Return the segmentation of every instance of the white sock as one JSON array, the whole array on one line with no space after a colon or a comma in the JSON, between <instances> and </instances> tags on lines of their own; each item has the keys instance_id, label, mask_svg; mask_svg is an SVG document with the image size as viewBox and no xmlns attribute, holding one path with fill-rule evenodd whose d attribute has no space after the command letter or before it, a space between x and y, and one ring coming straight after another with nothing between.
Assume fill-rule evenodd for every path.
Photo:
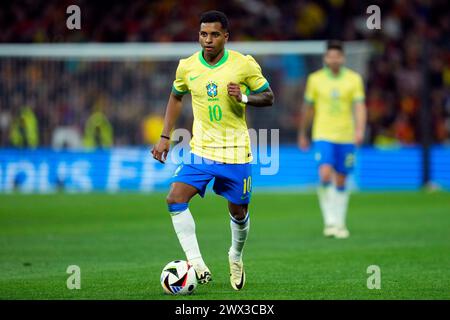
<instances>
[{"instance_id":1,"label":"white sock","mask_svg":"<svg viewBox=\"0 0 450 320\"><path fill-rule=\"evenodd\" d=\"M172 222L176 233L183 250L184 250L187 260L195 266L205 267L205 264L202 258L199 248L196 236L195 229L195 223L190 211L188 208L183 211L177 212L171 212Z\"/></svg>"},{"instance_id":2,"label":"white sock","mask_svg":"<svg viewBox=\"0 0 450 320\"><path fill-rule=\"evenodd\" d=\"M330 183L329 185L320 185L317 191L320 205L325 226L333 226L337 223L335 215L333 214L334 210L334 193L333 187Z\"/></svg>"},{"instance_id":3,"label":"white sock","mask_svg":"<svg viewBox=\"0 0 450 320\"><path fill-rule=\"evenodd\" d=\"M241 220L237 220L230 215L231 219L230 224L232 241L231 242L231 246L228 253L230 258L235 261L240 261L242 254L244 245L247 238L250 226L250 221L249 214L247 211L245 218Z\"/></svg>"},{"instance_id":4,"label":"white sock","mask_svg":"<svg viewBox=\"0 0 450 320\"><path fill-rule=\"evenodd\" d=\"M334 195L334 205L335 211L334 209L336 220L336 225L339 227L345 227L346 225L346 217L349 199L349 193L345 190L335 190Z\"/></svg>"}]
</instances>

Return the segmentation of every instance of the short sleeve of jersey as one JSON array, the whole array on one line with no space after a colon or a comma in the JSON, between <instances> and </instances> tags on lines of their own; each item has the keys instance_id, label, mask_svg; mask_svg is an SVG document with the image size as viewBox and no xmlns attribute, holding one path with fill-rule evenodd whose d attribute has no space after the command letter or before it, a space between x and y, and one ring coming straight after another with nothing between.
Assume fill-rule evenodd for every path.
<instances>
[{"instance_id":1,"label":"short sleeve of jersey","mask_svg":"<svg viewBox=\"0 0 450 320\"><path fill-rule=\"evenodd\" d=\"M310 75L307 79L307 81L304 96L304 101L311 105L313 105L316 99L314 83L315 83L314 78L311 76Z\"/></svg>"},{"instance_id":2,"label":"short sleeve of jersey","mask_svg":"<svg viewBox=\"0 0 450 320\"><path fill-rule=\"evenodd\" d=\"M176 71L176 75L172 88L172 92L176 94L181 95L188 93L189 91L188 87L185 80L187 78L185 77L186 73L183 62L180 60Z\"/></svg>"},{"instance_id":3,"label":"short sleeve of jersey","mask_svg":"<svg viewBox=\"0 0 450 320\"><path fill-rule=\"evenodd\" d=\"M269 83L265 78L262 73L261 68L252 56L248 55L246 56L247 62L246 75L245 82L248 87L252 93L257 93L261 92L265 90L269 87Z\"/></svg>"},{"instance_id":4,"label":"short sleeve of jersey","mask_svg":"<svg viewBox=\"0 0 450 320\"><path fill-rule=\"evenodd\" d=\"M355 89L353 95L352 102L355 103L359 102L363 102L365 99L364 85L362 79L360 75L357 75L356 79L355 80Z\"/></svg>"}]
</instances>

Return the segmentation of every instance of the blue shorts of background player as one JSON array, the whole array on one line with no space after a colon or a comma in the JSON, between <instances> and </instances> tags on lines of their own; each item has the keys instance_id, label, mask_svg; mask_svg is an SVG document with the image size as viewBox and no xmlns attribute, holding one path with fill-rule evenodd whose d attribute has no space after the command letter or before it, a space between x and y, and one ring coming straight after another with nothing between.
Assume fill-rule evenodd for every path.
<instances>
[{"instance_id":1,"label":"blue shorts of background player","mask_svg":"<svg viewBox=\"0 0 450 320\"><path fill-rule=\"evenodd\" d=\"M250 203L251 193L251 163L239 164L228 164L214 161L200 157L192 153L194 160L192 163L182 164L177 168L170 182L181 182L195 187L198 191L201 197L204 197L207 185L214 178L213 189L215 193L224 197L229 201L238 205L244 205Z\"/></svg>"},{"instance_id":2,"label":"blue shorts of background player","mask_svg":"<svg viewBox=\"0 0 450 320\"><path fill-rule=\"evenodd\" d=\"M319 166L326 164L331 165L337 173L344 175L348 175L352 171L354 167L355 151L355 145L353 144L336 143L322 140L314 141L315 157L317 162Z\"/></svg>"}]
</instances>

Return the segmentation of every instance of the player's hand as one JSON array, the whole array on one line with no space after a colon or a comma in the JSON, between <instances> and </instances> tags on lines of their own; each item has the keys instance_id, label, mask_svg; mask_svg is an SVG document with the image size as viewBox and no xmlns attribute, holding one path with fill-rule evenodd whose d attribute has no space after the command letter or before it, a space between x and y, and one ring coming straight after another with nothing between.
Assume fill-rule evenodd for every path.
<instances>
[{"instance_id":1,"label":"player's hand","mask_svg":"<svg viewBox=\"0 0 450 320\"><path fill-rule=\"evenodd\" d=\"M240 88L240 87L238 84L231 82L227 85L228 94L231 96L235 97L238 102L241 102L242 100L242 94Z\"/></svg>"},{"instance_id":2,"label":"player's hand","mask_svg":"<svg viewBox=\"0 0 450 320\"><path fill-rule=\"evenodd\" d=\"M299 148L303 151L308 151L310 144L309 139L305 136L301 134L298 137L298 144Z\"/></svg>"},{"instance_id":3,"label":"player's hand","mask_svg":"<svg viewBox=\"0 0 450 320\"><path fill-rule=\"evenodd\" d=\"M165 163L170 146L170 140L165 138L161 138L159 142L155 145L151 151L153 158L157 160L162 163Z\"/></svg>"}]
</instances>

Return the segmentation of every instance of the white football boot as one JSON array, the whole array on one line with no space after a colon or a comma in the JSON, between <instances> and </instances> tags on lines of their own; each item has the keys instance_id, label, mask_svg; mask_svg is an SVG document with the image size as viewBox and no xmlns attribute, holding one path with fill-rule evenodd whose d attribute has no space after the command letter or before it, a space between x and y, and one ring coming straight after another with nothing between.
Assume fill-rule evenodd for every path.
<instances>
[{"instance_id":1,"label":"white football boot","mask_svg":"<svg viewBox=\"0 0 450 320\"><path fill-rule=\"evenodd\" d=\"M231 259L229 259L230 269L230 281L231 285L234 289L238 291L242 289L244 287L245 283L245 273L242 258L238 261L235 261Z\"/></svg>"},{"instance_id":2,"label":"white football boot","mask_svg":"<svg viewBox=\"0 0 450 320\"><path fill-rule=\"evenodd\" d=\"M349 238L350 234L348 230L345 226L341 227L337 227L335 231L334 237L337 239L345 239Z\"/></svg>"},{"instance_id":3,"label":"white football boot","mask_svg":"<svg viewBox=\"0 0 450 320\"><path fill-rule=\"evenodd\" d=\"M212 277L211 273L209 269L206 265L194 265L194 269L196 272L197 280L199 284L206 284L211 281L212 281Z\"/></svg>"},{"instance_id":4,"label":"white football boot","mask_svg":"<svg viewBox=\"0 0 450 320\"><path fill-rule=\"evenodd\" d=\"M337 228L334 226L325 226L323 231L323 235L326 237L334 237L337 231Z\"/></svg>"}]
</instances>

